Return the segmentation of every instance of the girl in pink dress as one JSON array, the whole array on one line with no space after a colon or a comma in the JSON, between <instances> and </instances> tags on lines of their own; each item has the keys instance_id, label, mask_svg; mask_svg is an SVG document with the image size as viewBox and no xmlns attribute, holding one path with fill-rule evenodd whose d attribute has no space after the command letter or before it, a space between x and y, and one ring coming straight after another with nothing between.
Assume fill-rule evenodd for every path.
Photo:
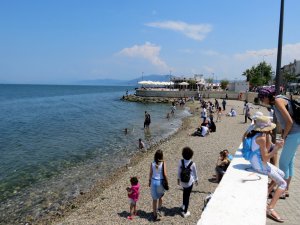
<instances>
[{"instance_id":1,"label":"girl in pink dress","mask_svg":"<svg viewBox=\"0 0 300 225\"><path fill-rule=\"evenodd\" d=\"M137 213L136 204L139 198L139 194L140 184L139 185L137 177L133 177L130 179L131 185L131 187L127 187L126 189L128 194L130 206L130 216L126 217L131 220L132 220L135 215L137 215Z\"/></svg>"}]
</instances>

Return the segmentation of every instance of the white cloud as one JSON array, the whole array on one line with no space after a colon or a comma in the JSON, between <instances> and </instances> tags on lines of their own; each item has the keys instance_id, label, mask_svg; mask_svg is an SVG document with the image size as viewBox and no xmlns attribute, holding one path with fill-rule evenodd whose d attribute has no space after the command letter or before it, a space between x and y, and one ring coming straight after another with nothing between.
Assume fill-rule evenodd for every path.
<instances>
[{"instance_id":1,"label":"white cloud","mask_svg":"<svg viewBox=\"0 0 300 225\"><path fill-rule=\"evenodd\" d=\"M156 45L149 42L147 42L143 45L135 45L131 47L122 49L118 54L124 56L131 57L142 58L147 60L153 65L163 70L167 70L168 68L167 64L160 58L160 53L161 47Z\"/></svg>"},{"instance_id":2,"label":"white cloud","mask_svg":"<svg viewBox=\"0 0 300 225\"><path fill-rule=\"evenodd\" d=\"M277 55L277 48L273 48L271 49L251 50L247 51L243 53L238 53L234 55L234 58L239 61L251 61L255 60L258 62L264 60L268 62L273 64L276 63ZM294 61L294 59L300 59L300 43L296 43L294 44L287 44L283 45L282 50L282 66L289 63L290 62ZM276 68L276 65L273 65L273 68Z\"/></svg>"},{"instance_id":3,"label":"white cloud","mask_svg":"<svg viewBox=\"0 0 300 225\"><path fill-rule=\"evenodd\" d=\"M146 26L158 28L171 30L182 33L186 36L190 38L198 41L202 41L206 36L208 33L212 31L212 26L209 24L188 24L184 22L180 21L165 21L163 22L157 22L147 23Z\"/></svg>"}]
</instances>

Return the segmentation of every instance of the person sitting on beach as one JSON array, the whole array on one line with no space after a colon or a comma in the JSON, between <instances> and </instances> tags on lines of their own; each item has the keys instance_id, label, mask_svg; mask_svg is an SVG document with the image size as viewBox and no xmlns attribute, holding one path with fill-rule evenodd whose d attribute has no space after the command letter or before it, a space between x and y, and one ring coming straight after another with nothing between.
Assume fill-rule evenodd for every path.
<instances>
[{"instance_id":1,"label":"person sitting on beach","mask_svg":"<svg viewBox=\"0 0 300 225\"><path fill-rule=\"evenodd\" d=\"M230 109L232 110L227 114L227 116L232 117L236 117L237 114L234 108Z\"/></svg>"},{"instance_id":2,"label":"person sitting on beach","mask_svg":"<svg viewBox=\"0 0 300 225\"><path fill-rule=\"evenodd\" d=\"M202 124L204 125L201 125L201 136L204 137L208 135L209 133L209 129L207 123L206 125Z\"/></svg>"},{"instance_id":3,"label":"person sitting on beach","mask_svg":"<svg viewBox=\"0 0 300 225\"><path fill-rule=\"evenodd\" d=\"M191 134L189 135L194 136L201 136L202 132L201 134L201 126L199 127Z\"/></svg>"},{"instance_id":4,"label":"person sitting on beach","mask_svg":"<svg viewBox=\"0 0 300 225\"><path fill-rule=\"evenodd\" d=\"M183 159L180 160L178 165L177 182L183 189L183 203L181 207L182 212L182 216L185 218L189 216L190 216L190 212L188 211L190 195L193 187L194 182L197 187L198 183L198 179L196 166L194 162L190 160L193 156L193 152L194 153L192 149L188 147L184 147L182 151L182 155Z\"/></svg>"},{"instance_id":5,"label":"person sitting on beach","mask_svg":"<svg viewBox=\"0 0 300 225\"><path fill-rule=\"evenodd\" d=\"M139 198L139 194L140 184L139 185L137 177L131 177L130 182L131 183L131 187L128 187L126 188L129 200L130 206L130 216L126 217L131 220L132 220L134 216L138 215L137 214L137 210L136 205Z\"/></svg>"},{"instance_id":6,"label":"person sitting on beach","mask_svg":"<svg viewBox=\"0 0 300 225\"><path fill-rule=\"evenodd\" d=\"M216 126L214 122L212 120L209 124L209 132L216 132Z\"/></svg>"},{"instance_id":7,"label":"person sitting on beach","mask_svg":"<svg viewBox=\"0 0 300 225\"><path fill-rule=\"evenodd\" d=\"M144 150L145 149L145 145L141 138L139 140L139 148L140 150Z\"/></svg>"},{"instance_id":8,"label":"person sitting on beach","mask_svg":"<svg viewBox=\"0 0 300 225\"><path fill-rule=\"evenodd\" d=\"M230 161L225 152L223 151L221 151L220 154L219 158L218 158L215 170L216 172L216 182L218 183L220 182L228 167L230 163Z\"/></svg>"},{"instance_id":9,"label":"person sitting on beach","mask_svg":"<svg viewBox=\"0 0 300 225\"><path fill-rule=\"evenodd\" d=\"M223 151L226 155L227 158L231 161L232 161L233 157L229 152L227 149L224 149Z\"/></svg>"},{"instance_id":10,"label":"person sitting on beach","mask_svg":"<svg viewBox=\"0 0 300 225\"><path fill-rule=\"evenodd\" d=\"M161 209L163 201L162 199L164 195L165 190L163 186L163 180L167 181L167 177L165 161L163 159L163 151L158 149L155 153L154 157L154 161L152 162L150 166L149 181L149 187L151 187L151 194L153 201L153 205L152 203L153 209L153 217L154 221L155 221L159 220L158 215L162 216Z\"/></svg>"}]
</instances>

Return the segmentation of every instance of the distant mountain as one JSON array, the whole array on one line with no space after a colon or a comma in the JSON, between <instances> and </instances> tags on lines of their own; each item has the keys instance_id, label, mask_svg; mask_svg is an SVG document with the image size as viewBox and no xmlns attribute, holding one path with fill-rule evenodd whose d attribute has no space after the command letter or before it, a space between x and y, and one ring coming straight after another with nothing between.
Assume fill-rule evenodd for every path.
<instances>
[{"instance_id":1,"label":"distant mountain","mask_svg":"<svg viewBox=\"0 0 300 225\"><path fill-rule=\"evenodd\" d=\"M125 80L107 79L88 80L85 80L77 82L77 84L84 85L96 85L117 86L137 86L139 81L145 80L158 81L169 81L170 79L170 75L145 75L145 76L130 80Z\"/></svg>"},{"instance_id":2,"label":"distant mountain","mask_svg":"<svg viewBox=\"0 0 300 225\"><path fill-rule=\"evenodd\" d=\"M107 79L98 79L96 80L86 80L78 81L77 84L82 85L97 85L114 86L122 86L129 85L126 83L128 82L123 80Z\"/></svg>"}]
</instances>

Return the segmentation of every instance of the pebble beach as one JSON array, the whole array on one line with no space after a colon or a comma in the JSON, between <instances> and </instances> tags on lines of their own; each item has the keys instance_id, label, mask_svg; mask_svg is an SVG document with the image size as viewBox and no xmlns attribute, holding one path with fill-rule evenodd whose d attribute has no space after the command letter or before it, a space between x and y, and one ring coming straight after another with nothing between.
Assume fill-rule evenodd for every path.
<instances>
[{"instance_id":1,"label":"pebble beach","mask_svg":"<svg viewBox=\"0 0 300 225\"><path fill-rule=\"evenodd\" d=\"M187 105L190 109L193 115L185 119L182 126L177 133L150 149L137 155L127 166L118 170L108 179L104 182L96 183L90 192L82 194L76 201L62 209L55 214L43 219L39 221L39 224L56 224L61 225L82 224L148 224L153 222L152 215L152 200L148 184L150 163L153 161L154 152L158 149L163 149L169 183L171 189L164 194L162 210L164 214L156 224L196 224L200 218L205 197L210 193L214 191L218 184L212 181L215 167L219 152L224 149L228 149L231 154L234 154L240 144L242 135L250 123L244 124L243 105L243 101L227 100L226 110L223 114L222 121L216 123L217 131L205 137L194 137L189 135L201 124L199 102L189 103ZM199 178L199 186L194 186L191 194L189 210L192 215L184 219L180 213L180 207L182 203L182 188L177 185L177 169L178 163L181 158L181 151L184 146L188 146L194 150L194 155L192 159L196 164ZM129 178L133 176L137 176L141 185L140 198L137 204L138 214L133 220L128 220L129 210L129 206L126 188L130 186ZM235 108L237 112L237 117L233 118L224 115L232 108ZM254 105L251 114L258 110L266 114L267 110L262 107Z\"/></svg>"}]
</instances>

